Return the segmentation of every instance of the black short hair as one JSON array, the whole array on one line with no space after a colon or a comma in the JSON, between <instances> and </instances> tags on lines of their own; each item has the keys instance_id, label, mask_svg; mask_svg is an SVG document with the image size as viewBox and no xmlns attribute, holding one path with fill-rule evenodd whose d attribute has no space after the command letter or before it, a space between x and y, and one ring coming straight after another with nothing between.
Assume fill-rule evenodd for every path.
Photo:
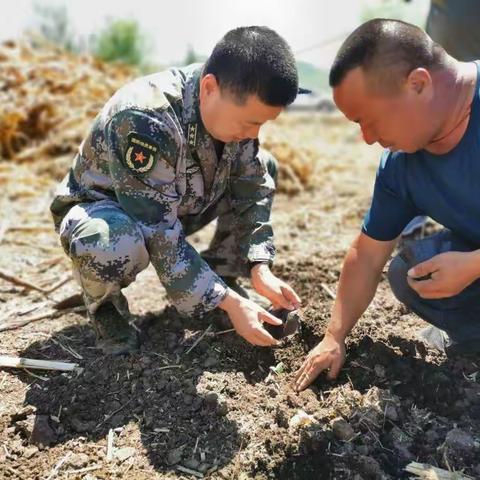
<instances>
[{"instance_id":1,"label":"black short hair","mask_svg":"<svg viewBox=\"0 0 480 480\"><path fill-rule=\"evenodd\" d=\"M244 102L249 95L257 95L262 102L271 106L286 106L293 102L296 97L298 89L298 76L296 64L292 51L284 39L274 31L265 26L250 26L236 28L228 32L216 45L212 53L206 62L203 71L203 75L214 74L222 90L226 90L234 95L238 102Z\"/></svg>"},{"instance_id":2,"label":"black short hair","mask_svg":"<svg viewBox=\"0 0 480 480\"><path fill-rule=\"evenodd\" d=\"M329 76L329 83L332 88L339 85L349 71L360 66L365 72L378 74L383 86L388 88L397 85L413 70L420 67L433 69L442 65L446 56L444 49L436 43L420 28L403 21L377 18L366 22L353 31L341 46L332 65Z\"/></svg>"}]
</instances>

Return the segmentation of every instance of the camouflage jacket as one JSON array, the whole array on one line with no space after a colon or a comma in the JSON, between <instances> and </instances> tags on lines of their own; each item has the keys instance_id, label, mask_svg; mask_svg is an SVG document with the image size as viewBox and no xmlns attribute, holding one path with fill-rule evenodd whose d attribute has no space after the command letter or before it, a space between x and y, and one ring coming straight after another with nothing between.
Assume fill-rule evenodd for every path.
<instances>
[{"instance_id":1,"label":"camouflage jacket","mask_svg":"<svg viewBox=\"0 0 480 480\"><path fill-rule=\"evenodd\" d=\"M268 197L275 189L274 181L258 158L258 140L226 143L220 161L215 151L212 137L204 130L199 111L199 82L202 66L197 64L180 69L174 68L138 79L124 86L110 99L96 118L89 133L80 146L71 169L57 189L51 208L57 230L65 213L76 203L113 199L141 226L151 260L170 298L179 311L184 314L201 314L217 306L226 295L226 285L186 240L181 221L183 216L200 214L228 194L234 212L240 250L246 262L271 261L275 253L270 217Z\"/></svg>"}]
</instances>

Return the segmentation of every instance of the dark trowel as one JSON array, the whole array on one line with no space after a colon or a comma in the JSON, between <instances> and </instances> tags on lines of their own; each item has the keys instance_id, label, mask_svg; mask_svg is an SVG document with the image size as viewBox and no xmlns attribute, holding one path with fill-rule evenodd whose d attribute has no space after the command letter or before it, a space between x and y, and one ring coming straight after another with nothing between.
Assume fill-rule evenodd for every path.
<instances>
[{"instance_id":1,"label":"dark trowel","mask_svg":"<svg viewBox=\"0 0 480 480\"><path fill-rule=\"evenodd\" d=\"M283 321L282 325L275 325L264 323L264 327L275 339L280 340L291 337L300 330L301 320L298 310L290 311L286 309L269 309L268 312Z\"/></svg>"}]
</instances>

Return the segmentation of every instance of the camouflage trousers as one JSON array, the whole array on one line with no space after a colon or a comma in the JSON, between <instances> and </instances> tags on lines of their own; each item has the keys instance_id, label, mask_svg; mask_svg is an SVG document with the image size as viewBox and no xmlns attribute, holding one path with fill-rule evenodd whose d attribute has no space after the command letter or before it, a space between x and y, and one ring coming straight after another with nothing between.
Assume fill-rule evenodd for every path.
<instances>
[{"instance_id":1,"label":"camouflage trousers","mask_svg":"<svg viewBox=\"0 0 480 480\"><path fill-rule=\"evenodd\" d=\"M60 225L60 238L63 248L72 261L74 276L82 288L85 303L90 314L94 313L101 304L108 300L112 301L120 312L128 315L128 306L121 290L134 281L137 275L150 264L149 256L141 228L121 207L119 203L112 200L99 201L77 204L68 211ZM216 220L216 229L208 249L201 253L204 259L219 276L249 276L249 265L241 258L234 228L234 217L229 200L224 196L218 202L199 214L180 217L186 236L190 235ZM269 172L276 182L277 174L277 164L275 158L267 152L261 150L261 159L266 162ZM270 208L273 201L273 194L270 200Z\"/></svg>"}]
</instances>

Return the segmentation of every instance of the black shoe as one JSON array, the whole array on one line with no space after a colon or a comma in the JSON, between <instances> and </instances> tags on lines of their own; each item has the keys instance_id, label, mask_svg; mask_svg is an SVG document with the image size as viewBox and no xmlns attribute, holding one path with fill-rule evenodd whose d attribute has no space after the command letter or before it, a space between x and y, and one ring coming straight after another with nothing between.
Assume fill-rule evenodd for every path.
<instances>
[{"instance_id":1,"label":"black shoe","mask_svg":"<svg viewBox=\"0 0 480 480\"><path fill-rule=\"evenodd\" d=\"M99 348L106 354L116 355L133 353L134 351L138 350L139 342L137 331L130 325L125 317L120 313L112 302L107 301L98 308L94 314L90 316L97 335L97 348Z\"/></svg>"},{"instance_id":2,"label":"black shoe","mask_svg":"<svg viewBox=\"0 0 480 480\"><path fill-rule=\"evenodd\" d=\"M237 277L233 277L225 276L226 277L221 277L228 287L237 293L241 296L247 299L251 298L250 297L248 293L238 282L238 281Z\"/></svg>"}]
</instances>

